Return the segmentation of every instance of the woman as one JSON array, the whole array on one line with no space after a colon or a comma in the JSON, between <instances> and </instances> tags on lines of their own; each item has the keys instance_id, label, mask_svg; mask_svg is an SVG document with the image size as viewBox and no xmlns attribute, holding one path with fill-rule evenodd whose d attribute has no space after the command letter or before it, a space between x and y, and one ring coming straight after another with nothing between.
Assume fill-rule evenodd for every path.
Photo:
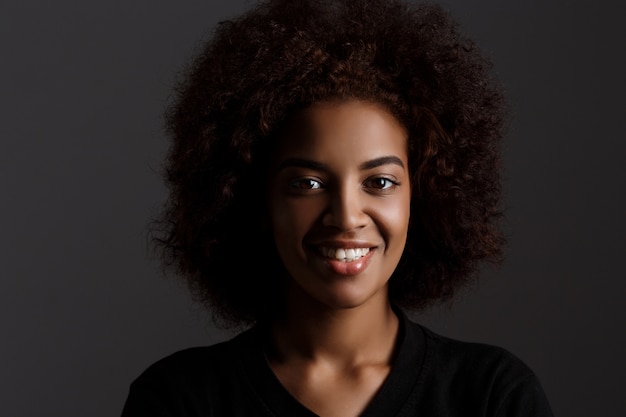
<instances>
[{"instance_id":1,"label":"woman","mask_svg":"<svg viewBox=\"0 0 626 417\"><path fill-rule=\"evenodd\" d=\"M519 360L501 348L450 340L408 320L404 312L453 298L454 292L475 277L481 261L499 261L503 240L497 224L500 214L499 146L503 125L503 99L498 85L488 76L488 66L471 41L462 36L449 16L437 6L377 0L279 1L264 2L236 20L222 24L186 72L166 119L173 142L166 169L171 192L159 239L167 265L174 266L222 325L239 326L245 330L228 342L178 352L154 364L133 382L122 416L552 416L537 377Z\"/></svg>"}]
</instances>

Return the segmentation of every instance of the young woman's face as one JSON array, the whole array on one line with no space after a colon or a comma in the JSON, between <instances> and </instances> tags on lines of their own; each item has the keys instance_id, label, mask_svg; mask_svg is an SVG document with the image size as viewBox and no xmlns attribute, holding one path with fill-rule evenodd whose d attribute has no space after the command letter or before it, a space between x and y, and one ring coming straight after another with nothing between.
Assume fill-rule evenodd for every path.
<instances>
[{"instance_id":1,"label":"young woman's face","mask_svg":"<svg viewBox=\"0 0 626 417\"><path fill-rule=\"evenodd\" d=\"M282 133L273 159L269 192L269 209L276 246L293 284L299 287L298 291L332 308L356 307L377 297L386 301L388 280L399 262L406 242L410 210L410 186L407 156L407 132L396 118L379 105L360 101L318 103L296 114Z\"/></svg>"}]
</instances>

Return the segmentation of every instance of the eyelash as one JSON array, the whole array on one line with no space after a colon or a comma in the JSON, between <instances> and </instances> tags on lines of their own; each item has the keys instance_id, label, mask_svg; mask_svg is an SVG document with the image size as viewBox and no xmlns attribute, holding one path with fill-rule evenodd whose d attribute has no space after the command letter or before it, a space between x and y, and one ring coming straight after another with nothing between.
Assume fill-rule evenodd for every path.
<instances>
[{"instance_id":1,"label":"eyelash","mask_svg":"<svg viewBox=\"0 0 626 417\"><path fill-rule=\"evenodd\" d=\"M310 190L315 190L324 189L325 187L322 181L316 178L305 177L296 179L290 182L289 186L295 190L301 192L306 192ZM369 178L363 183L366 188L378 191L388 191L401 184L396 181L387 177L380 176L378 177ZM376 182L386 182L382 187L376 187Z\"/></svg>"},{"instance_id":2,"label":"eyelash","mask_svg":"<svg viewBox=\"0 0 626 417\"><path fill-rule=\"evenodd\" d=\"M372 188L380 191L384 191L395 188L395 187L399 185L399 183L398 182L386 177L377 177L366 180L366 184L370 182L370 187L368 188ZM386 186L380 187L380 188L373 186L375 182L379 182L382 181L386 182Z\"/></svg>"},{"instance_id":3,"label":"eyelash","mask_svg":"<svg viewBox=\"0 0 626 417\"><path fill-rule=\"evenodd\" d=\"M312 190L319 189L323 188L323 183L318 179L312 178L306 177L308 178L299 178L294 180L289 183L289 186L298 190ZM318 187L309 187L304 185L311 185L311 183L316 183Z\"/></svg>"}]
</instances>

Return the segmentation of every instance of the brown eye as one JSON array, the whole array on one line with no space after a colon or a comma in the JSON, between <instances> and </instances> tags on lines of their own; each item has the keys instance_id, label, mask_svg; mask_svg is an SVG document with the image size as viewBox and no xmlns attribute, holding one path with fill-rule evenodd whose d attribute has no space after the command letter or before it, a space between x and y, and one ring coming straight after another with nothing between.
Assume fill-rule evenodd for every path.
<instances>
[{"instance_id":1,"label":"brown eye","mask_svg":"<svg viewBox=\"0 0 626 417\"><path fill-rule=\"evenodd\" d=\"M312 178L304 178L300 179L297 179L289 183L291 187L303 190L313 190L322 188L321 182Z\"/></svg>"},{"instance_id":2,"label":"brown eye","mask_svg":"<svg viewBox=\"0 0 626 417\"><path fill-rule=\"evenodd\" d=\"M371 179L367 181L366 186L369 188L380 190L386 190L398 185L398 183L388 178L384 177L377 177Z\"/></svg>"}]
</instances>

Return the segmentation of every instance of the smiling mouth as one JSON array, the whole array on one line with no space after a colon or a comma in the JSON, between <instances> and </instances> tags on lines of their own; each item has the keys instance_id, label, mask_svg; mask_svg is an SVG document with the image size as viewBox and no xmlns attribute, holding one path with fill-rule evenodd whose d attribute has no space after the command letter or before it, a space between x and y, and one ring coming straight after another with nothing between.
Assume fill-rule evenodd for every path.
<instances>
[{"instance_id":1,"label":"smiling mouth","mask_svg":"<svg viewBox=\"0 0 626 417\"><path fill-rule=\"evenodd\" d=\"M322 255L327 258L344 262L351 262L357 260L366 255L370 252L370 248L340 248L320 247L319 250Z\"/></svg>"}]
</instances>

